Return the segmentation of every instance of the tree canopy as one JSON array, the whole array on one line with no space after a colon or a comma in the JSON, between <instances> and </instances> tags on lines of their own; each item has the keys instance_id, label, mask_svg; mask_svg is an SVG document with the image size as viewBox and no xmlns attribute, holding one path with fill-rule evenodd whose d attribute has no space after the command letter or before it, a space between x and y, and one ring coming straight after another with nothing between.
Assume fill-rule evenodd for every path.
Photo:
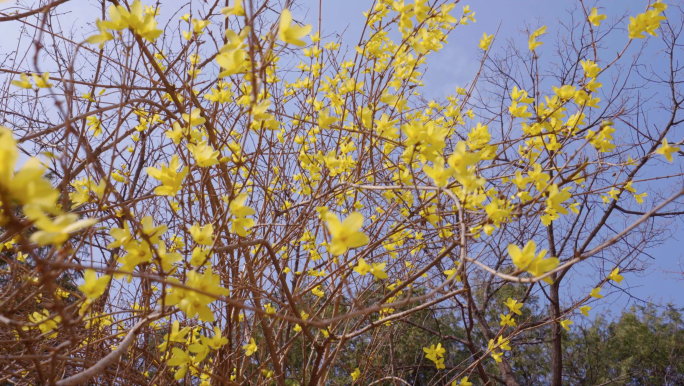
<instances>
[{"instance_id":1,"label":"tree canopy","mask_svg":"<svg viewBox=\"0 0 684 386\"><path fill-rule=\"evenodd\" d=\"M498 34L496 27L468 45L480 64L472 79L446 96L433 95L423 81L433 59L486 11L448 0L369 0L362 30L326 32L320 4L266 0L199 1L143 3L139 0L50 0L25 9L13 4L0 12L0 24L20 31L17 42L1 48L0 209L0 384L350 385L675 385L684 383L682 311L671 305L661 308L641 302L612 319L595 311L608 309L614 292L631 292L624 280L645 270L653 249L675 234L682 212L681 130L683 122L683 5L644 1L641 11L577 0L550 30L545 23L520 25L520 38Z\"/></svg>"}]
</instances>

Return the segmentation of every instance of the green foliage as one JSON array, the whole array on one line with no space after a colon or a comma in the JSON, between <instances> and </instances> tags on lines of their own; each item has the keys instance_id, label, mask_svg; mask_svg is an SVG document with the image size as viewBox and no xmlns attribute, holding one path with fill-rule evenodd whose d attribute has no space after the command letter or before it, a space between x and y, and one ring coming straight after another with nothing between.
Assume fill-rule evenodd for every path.
<instances>
[{"instance_id":1,"label":"green foliage","mask_svg":"<svg viewBox=\"0 0 684 386\"><path fill-rule=\"evenodd\" d=\"M599 316L588 328L581 328L575 333L571 334L564 343L565 353L567 359L565 372L567 385L591 385L600 384L625 385L680 385L684 383L684 326L681 311L670 305L661 313L655 306L636 306L623 313L617 321L609 322Z\"/></svg>"},{"instance_id":2,"label":"green foliage","mask_svg":"<svg viewBox=\"0 0 684 386\"><path fill-rule=\"evenodd\" d=\"M684 385L684 323L681 310L669 305L664 309L652 306L634 306L613 321L599 315L587 325L575 324L570 333L563 332L564 362L564 386L602 385L635 386L658 385ZM400 377L412 385L441 384L447 385L451 379L441 377L433 364L421 356L423 346L441 341L447 352L445 363L447 371L453 374L462 371L464 363L469 363L470 353L466 347L450 337L466 340L466 331L459 327L461 315L446 313L438 314L427 309L415 314L405 322L393 325L391 335L384 339L381 347L369 347L368 342L359 340L343 356L343 363L336 363L330 381L334 384L348 384L352 381L349 374L357 364L361 363L378 372L371 378L379 379L385 364L391 361ZM534 386L548 385L551 373L550 360L551 356L550 333L548 329L525 333L514 339L513 350L506 355L521 385ZM498 375L493 359L487 357L483 364L492 381L497 381ZM473 371L470 378L474 385L482 385L477 372ZM487 345L483 338L473 330L476 345ZM538 320L543 316L524 315L532 320ZM437 339L435 332L443 338ZM389 381L382 384L393 384ZM374 351L374 355L367 354Z\"/></svg>"}]
</instances>

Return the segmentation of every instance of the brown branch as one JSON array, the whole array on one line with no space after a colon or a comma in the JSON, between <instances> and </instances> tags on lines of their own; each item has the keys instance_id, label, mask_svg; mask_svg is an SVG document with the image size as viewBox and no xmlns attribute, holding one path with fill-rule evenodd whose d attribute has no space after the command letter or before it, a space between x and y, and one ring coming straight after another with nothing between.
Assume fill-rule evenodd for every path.
<instances>
[{"instance_id":1,"label":"brown branch","mask_svg":"<svg viewBox=\"0 0 684 386\"><path fill-rule=\"evenodd\" d=\"M113 364L117 359L127 351L129 346L134 342L136 337L147 324L164 316L163 310L159 309L141 320L133 326L121 343L116 349L106 356L98 361L95 365L83 371L68 378L61 380L56 383L57 386L73 386L83 384L90 380L90 379L103 371L109 366Z\"/></svg>"},{"instance_id":2,"label":"brown branch","mask_svg":"<svg viewBox=\"0 0 684 386\"><path fill-rule=\"evenodd\" d=\"M68 0L58 0L39 8L23 13L10 16L0 17L0 22L16 20L31 16L40 13L44 13L49 11L50 9L67 2Z\"/></svg>"}]
</instances>

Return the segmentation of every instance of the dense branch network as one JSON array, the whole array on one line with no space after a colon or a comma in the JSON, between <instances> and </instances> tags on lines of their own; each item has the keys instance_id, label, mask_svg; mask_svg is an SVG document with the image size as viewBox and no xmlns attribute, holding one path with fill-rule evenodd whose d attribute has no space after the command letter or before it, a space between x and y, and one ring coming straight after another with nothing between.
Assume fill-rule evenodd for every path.
<instances>
[{"instance_id":1,"label":"dense branch network","mask_svg":"<svg viewBox=\"0 0 684 386\"><path fill-rule=\"evenodd\" d=\"M622 283L625 274L641 269L640 254L659 243L670 219L680 215L681 173L676 167L682 141L672 138L682 119L681 71L675 59L681 52L680 32L681 10L657 1L635 17L612 20L580 1L565 37L548 54L546 25L528 29L523 49L511 41L501 54L494 46L505 37L485 33L476 47L481 62L471 82L444 99L427 99L424 82L430 55L446 49L447 40L475 21L475 11L445 0L375 1L368 13L358 44L345 53L343 39L331 40L298 19L298 6L289 0L282 9L274 1L192 2L181 9L156 8L136 1L89 1L101 15L85 38L60 32L59 19L72 3L60 0L0 18L22 28L18 51L7 54L0 68L7 78L2 91L3 128L0 132L0 252L2 382L67 385L88 383L181 384L417 384L521 384L514 354L547 333L552 350L551 384L560 386L563 378L562 336L578 314L588 316L602 289ZM637 74L645 85L660 85L661 121L650 123L632 83ZM662 73L643 69L641 40L651 35L671 65ZM566 284L574 271L591 282L579 291ZM409 329L425 339L403 343L397 337ZM625 23L629 32L617 50L612 43Z\"/></svg>"}]
</instances>

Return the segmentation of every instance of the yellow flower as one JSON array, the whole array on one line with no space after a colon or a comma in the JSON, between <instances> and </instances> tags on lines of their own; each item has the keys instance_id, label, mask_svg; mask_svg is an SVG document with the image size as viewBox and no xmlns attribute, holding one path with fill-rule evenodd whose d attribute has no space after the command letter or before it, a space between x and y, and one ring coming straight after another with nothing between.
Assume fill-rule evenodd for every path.
<instances>
[{"instance_id":1,"label":"yellow flower","mask_svg":"<svg viewBox=\"0 0 684 386\"><path fill-rule=\"evenodd\" d=\"M510 345L509 344L508 345L509 341L508 339L505 339L501 336L499 336L497 340L497 342L496 346L504 350L510 351L511 349Z\"/></svg>"},{"instance_id":2,"label":"yellow flower","mask_svg":"<svg viewBox=\"0 0 684 386\"><path fill-rule=\"evenodd\" d=\"M385 267L387 263L374 263L372 268L369 272L374 275L376 279L385 279L388 277L386 272L384 272Z\"/></svg>"},{"instance_id":3,"label":"yellow flower","mask_svg":"<svg viewBox=\"0 0 684 386\"><path fill-rule=\"evenodd\" d=\"M310 24L302 27L292 23L292 15L288 9L283 9L280 18L279 30L278 35L279 39L288 44L292 44L301 47L306 46L306 43L300 39L309 33L312 28Z\"/></svg>"},{"instance_id":4,"label":"yellow flower","mask_svg":"<svg viewBox=\"0 0 684 386\"><path fill-rule=\"evenodd\" d=\"M99 48L101 49L104 47L104 43L115 38L111 33L107 31L107 24L101 20L97 18L96 23L98 28L99 34L93 35L87 38L86 41L90 44L99 44Z\"/></svg>"},{"instance_id":5,"label":"yellow flower","mask_svg":"<svg viewBox=\"0 0 684 386\"><path fill-rule=\"evenodd\" d=\"M196 354L193 360L194 363L198 363L204 360L211 350L209 346L206 343L206 337L202 336L201 343L194 343L188 346L188 350Z\"/></svg>"},{"instance_id":6,"label":"yellow flower","mask_svg":"<svg viewBox=\"0 0 684 386\"><path fill-rule=\"evenodd\" d=\"M205 29L211 22L207 20L200 20L193 18L192 20L193 32L199 35L203 33L203 29Z\"/></svg>"},{"instance_id":7,"label":"yellow flower","mask_svg":"<svg viewBox=\"0 0 684 386\"><path fill-rule=\"evenodd\" d=\"M171 130L167 130L165 134L167 138L171 139L174 144L179 144L181 140L185 137L186 133L184 129L182 128L178 122L174 122L172 126L174 128Z\"/></svg>"},{"instance_id":8,"label":"yellow flower","mask_svg":"<svg viewBox=\"0 0 684 386\"><path fill-rule=\"evenodd\" d=\"M213 243L213 224L208 224L201 228L198 224L194 224L190 229L191 234L196 243L200 245L211 246Z\"/></svg>"},{"instance_id":9,"label":"yellow flower","mask_svg":"<svg viewBox=\"0 0 684 386\"><path fill-rule=\"evenodd\" d=\"M591 307L586 305L581 307L580 306L580 311L583 315L588 317L589 315L588 313L591 309Z\"/></svg>"},{"instance_id":10,"label":"yellow flower","mask_svg":"<svg viewBox=\"0 0 684 386\"><path fill-rule=\"evenodd\" d=\"M559 259L552 257L544 260L547 250L542 250L539 255L535 256L536 252L536 245L534 241L530 240L521 251L518 246L511 244L508 247L508 252L512 259L514 264L517 267L530 273L535 276L540 276L556 268L559 263ZM551 278L547 277L542 280L548 283L552 283Z\"/></svg>"},{"instance_id":11,"label":"yellow flower","mask_svg":"<svg viewBox=\"0 0 684 386\"><path fill-rule=\"evenodd\" d=\"M49 82L49 72L45 72L39 77L35 74L32 75L36 86L39 88L49 88L53 86L53 84Z\"/></svg>"},{"instance_id":12,"label":"yellow flower","mask_svg":"<svg viewBox=\"0 0 684 386\"><path fill-rule=\"evenodd\" d=\"M634 197L638 204L642 204L644 201L644 197L648 196L647 195L647 193L646 192L639 194L635 194Z\"/></svg>"},{"instance_id":13,"label":"yellow flower","mask_svg":"<svg viewBox=\"0 0 684 386\"><path fill-rule=\"evenodd\" d=\"M52 219L45 215L41 209L33 205L25 205L24 212L34 223L39 230L31 235L30 240L37 243L42 246L53 244L60 246L69 238L70 234L81 229L89 227L100 221L96 219L78 219L78 215L71 213L59 215Z\"/></svg>"},{"instance_id":14,"label":"yellow flower","mask_svg":"<svg viewBox=\"0 0 684 386\"><path fill-rule=\"evenodd\" d=\"M559 264L559 260L554 257L543 259L543 257L547 250L544 250L535 258L527 269L528 272L535 276L540 276L556 268ZM549 284L553 283L550 277L546 277L542 280Z\"/></svg>"},{"instance_id":15,"label":"yellow flower","mask_svg":"<svg viewBox=\"0 0 684 386\"><path fill-rule=\"evenodd\" d=\"M628 25L629 35L629 39L640 38L645 38L644 32L645 32L653 36L657 36L655 30L660 27L660 22L667 17L660 15L667 7L667 5L659 1L657 1L650 5L653 9L645 12L634 17L630 17L630 24Z\"/></svg>"},{"instance_id":16,"label":"yellow flower","mask_svg":"<svg viewBox=\"0 0 684 386\"><path fill-rule=\"evenodd\" d=\"M372 267L369 263L368 265L363 258L361 258L358 263L356 267L354 267L354 271L358 273L363 276L364 276L371 271Z\"/></svg>"},{"instance_id":17,"label":"yellow flower","mask_svg":"<svg viewBox=\"0 0 684 386\"><path fill-rule=\"evenodd\" d=\"M197 247L193 249L192 256L190 262L191 265L195 266L199 266L208 260L209 249L203 249L199 247Z\"/></svg>"},{"instance_id":18,"label":"yellow flower","mask_svg":"<svg viewBox=\"0 0 684 386\"><path fill-rule=\"evenodd\" d=\"M26 89L31 89L32 87L30 80L26 74L23 73L19 75L21 80L12 80L11 84L18 87Z\"/></svg>"},{"instance_id":19,"label":"yellow flower","mask_svg":"<svg viewBox=\"0 0 684 386\"><path fill-rule=\"evenodd\" d=\"M55 295L60 297L64 299L68 298L70 295L70 293L60 288L56 288L55 293Z\"/></svg>"},{"instance_id":20,"label":"yellow flower","mask_svg":"<svg viewBox=\"0 0 684 386\"><path fill-rule=\"evenodd\" d=\"M507 314L507 315L500 314L501 320L500 324L501 326L505 326L507 325L513 327L517 326L516 325L515 320L513 319L511 314Z\"/></svg>"},{"instance_id":21,"label":"yellow flower","mask_svg":"<svg viewBox=\"0 0 684 386\"><path fill-rule=\"evenodd\" d=\"M593 7L588 17L588 21L595 26L599 26L601 21L607 18L607 16L602 14L598 14L598 11L596 7Z\"/></svg>"},{"instance_id":22,"label":"yellow flower","mask_svg":"<svg viewBox=\"0 0 684 386\"><path fill-rule=\"evenodd\" d=\"M193 156L196 162L199 167L209 167L219 163L219 159L220 153L214 150L211 146L207 144L207 141L203 141L197 144L188 144L187 147Z\"/></svg>"},{"instance_id":23,"label":"yellow flower","mask_svg":"<svg viewBox=\"0 0 684 386\"><path fill-rule=\"evenodd\" d=\"M233 6L231 7L225 7L221 9L221 13L223 13L227 18L229 15L242 16L246 16L245 11L242 5L242 0L235 0Z\"/></svg>"},{"instance_id":24,"label":"yellow flower","mask_svg":"<svg viewBox=\"0 0 684 386\"><path fill-rule=\"evenodd\" d=\"M161 170L149 166L146 170L148 175L158 180L163 184L155 189L155 194L161 196L175 196L182 186L182 182L188 172L188 167L186 166L178 173L179 160L178 156L174 154L171 161L168 166L164 164L161 165Z\"/></svg>"},{"instance_id":25,"label":"yellow flower","mask_svg":"<svg viewBox=\"0 0 684 386\"><path fill-rule=\"evenodd\" d=\"M164 342L158 346L163 352L166 348L169 342L186 342L186 336L190 329L189 327L185 327L182 329L180 329L180 325L178 320L175 320L171 327L171 331L164 336Z\"/></svg>"},{"instance_id":26,"label":"yellow flower","mask_svg":"<svg viewBox=\"0 0 684 386\"><path fill-rule=\"evenodd\" d=\"M655 153L663 155L669 162L673 162L672 152L673 153L680 151L680 147L674 147L669 145L667 139L663 137L662 146L655 151Z\"/></svg>"},{"instance_id":27,"label":"yellow flower","mask_svg":"<svg viewBox=\"0 0 684 386\"><path fill-rule=\"evenodd\" d=\"M459 381L458 386L472 386L472 382L469 382L467 377L468 376L464 377ZM453 383L452 381L452 386L456 386L456 381L454 381Z\"/></svg>"},{"instance_id":28,"label":"yellow flower","mask_svg":"<svg viewBox=\"0 0 684 386\"><path fill-rule=\"evenodd\" d=\"M572 196L570 192L565 189L560 190L556 184L553 184L548 190L548 197L546 201L547 209L556 212L563 214L568 214L567 209L561 205L564 201L568 200Z\"/></svg>"},{"instance_id":29,"label":"yellow flower","mask_svg":"<svg viewBox=\"0 0 684 386\"><path fill-rule=\"evenodd\" d=\"M441 343L438 343L438 346L432 345L428 348L424 346L423 350L426 354L426 358L431 360L435 363L439 358L443 357L443 356L446 351L443 347L442 349Z\"/></svg>"},{"instance_id":30,"label":"yellow flower","mask_svg":"<svg viewBox=\"0 0 684 386\"><path fill-rule=\"evenodd\" d=\"M124 222L124 228L114 228L110 229L110 235L116 240L106 246L109 249L120 247L123 246L124 249L128 249L129 246L133 244L134 238L131 232L128 223Z\"/></svg>"},{"instance_id":31,"label":"yellow flower","mask_svg":"<svg viewBox=\"0 0 684 386\"><path fill-rule=\"evenodd\" d=\"M95 116L90 116L86 118L88 128L93 131L94 136L97 137L102 134L102 129L100 120Z\"/></svg>"},{"instance_id":32,"label":"yellow flower","mask_svg":"<svg viewBox=\"0 0 684 386\"><path fill-rule=\"evenodd\" d=\"M202 275L194 270L187 273L187 280L185 285L199 291L187 290L180 288L175 288L166 296L166 303L170 305L176 305L185 313L188 318L192 318L198 315L203 322L211 322L215 321L215 317L211 309L208 305L214 301L217 297L224 296L229 294L229 290L220 286L220 275L214 275L211 269L206 269Z\"/></svg>"},{"instance_id":33,"label":"yellow flower","mask_svg":"<svg viewBox=\"0 0 684 386\"><path fill-rule=\"evenodd\" d=\"M536 38L540 36L546 32L546 26L543 26L538 29L532 34L530 36L528 42L529 50L531 51L535 51L535 49L543 44L542 42L538 42L537 43Z\"/></svg>"},{"instance_id":34,"label":"yellow flower","mask_svg":"<svg viewBox=\"0 0 684 386\"><path fill-rule=\"evenodd\" d=\"M311 290L311 292L315 295L320 298L324 296L325 294L326 293L322 290L320 285Z\"/></svg>"},{"instance_id":35,"label":"yellow flower","mask_svg":"<svg viewBox=\"0 0 684 386\"><path fill-rule=\"evenodd\" d=\"M235 218L231 224L231 230L239 235L239 236L246 237L247 231L255 225L254 219L248 218Z\"/></svg>"},{"instance_id":36,"label":"yellow flower","mask_svg":"<svg viewBox=\"0 0 684 386\"><path fill-rule=\"evenodd\" d=\"M154 244L157 244L159 241L159 236L165 233L169 228L165 225L161 225L155 226L152 216L145 216L141 221L142 229L142 233L149 237L150 241Z\"/></svg>"},{"instance_id":37,"label":"yellow flower","mask_svg":"<svg viewBox=\"0 0 684 386\"><path fill-rule=\"evenodd\" d=\"M236 218L232 220L231 231L236 233L240 236L245 237L248 229L249 229L255 225L255 221L250 218L246 218L246 216L252 215L256 212L253 208L243 205L248 197L248 193L241 193L233 199L229 206L230 212Z\"/></svg>"},{"instance_id":38,"label":"yellow flower","mask_svg":"<svg viewBox=\"0 0 684 386\"><path fill-rule=\"evenodd\" d=\"M201 110L198 108L196 108L192 110L190 114L187 114L183 113L182 116L183 120L188 123L189 127L193 127L204 124L207 120L205 118L201 116Z\"/></svg>"},{"instance_id":39,"label":"yellow flower","mask_svg":"<svg viewBox=\"0 0 684 386\"><path fill-rule=\"evenodd\" d=\"M264 308L267 314L272 315L276 313L276 311L274 307L269 303L268 303L264 305Z\"/></svg>"},{"instance_id":40,"label":"yellow flower","mask_svg":"<svg viewBox=\"0 0 684 386\"><path fill-rule=\"evenodd\" d=\"M510 216L511 212L510 206L505 201L495 198L489 204L485 206L485 210L489 218L497 225L501 222L506 220Z\"/></svg>"},{"instance_id":41,"label":"yellow flower","mask_svg":"<svg viewBox=\"0 0 684 386\"><path fill-rule=\"evenodd\" d=\"M447 280L452 280L458 271L458 268L459 262L457 262L455 263L457 267L443 271L443 274L447 276ZM456 275L455 278L457 282L461 282L461 278L460 275Z\"/></svg>"},{"instance_id":42,"label":"yellow flower","mask_svg":"<svg viewBox=\"0 0 684 386\"><path fill-rule=\"evenodd\" d=\"M522 315L522 313L520 310L523 305L523 303L519 303L515 300L509 297L505 303L504 303L510 310L512 312L518 315Z\"/></svg>"},{"instance_id":43,"label":"yellow flower","mask_svg":"<svg viewBox=\"0 0 684 386\"><path fill-rule=\"evenodd\" d=\"M369 238L363 233L359 231L363 224L363 216L357 212L353 212L341 222L335 214L331 212L327 212L325 217L327 226L333 238L329 247L330 252L335 256L341 255L347 252L347 249L359 247L365 245L369 242Z\"/></svg>"},{"instance_id":44,"label":"yellow flower","mask_svg":"<svg viewBox=\"0 0 684 386\"><path fill-rule=\"evenodd\" d=\"M10 130L0 126L0 190L4 191L7 198L18 202L25 205L30 204L35 205L44 210L51 211L55 211L55 203L59 194L46 179L42 177L45 168L37 158L32 158L28 159L19 171L14 173L16 162L18 158L18 153L16 143Z\"/></svg>"},{"instance_id":45,"label":"yellow flower","mask_svg":"<svg viewBox=\"0 0 684 386\"><path fill-rule=\"evenodd\" d=\"M156 29L157 23L154 18L154 13L144 14L142 5L139 0L135 0L130 7L130 12L121 5L117 6L112 5L109 9L110 16L110 20L102 22L104 28L119 31L128 28L132 29L134 32L150 42L154 42L160 36L163 31L159 29Z\"/></svg>"},{"instance_id":46,"label":"yellow flower","mask_svg":"<svg viewBox=\"0 0 684 386\"><path fill-rule=\"evenodd\" d=\"M241 49L237 49L228 52L219 54L216 58L216 60L219 65L223 70L219 75L220 78L227 76L233 75L241 72L246 62L246 52Z\"/></svg>"},{"instance_id":47,"label":"yellow flower","mask_svg":"<svg viewBox=\"0 0 684 386\"><path fill-rule=\"evenodd\" d=\"M217 350L223 346L228 343L228 339L221 334L221 330L218 326L214 326L214 336L210 338L204 337L203 341L205 341L210 348Z\"/></svg>"},{"instance_id":48,"label":"yellow flower","mask_svg":"<svg viewBox=\"0 0 684 386\"><path fill-rule=\"evenodd\" d=\"M56 330L57 323L61 322L61 316L56 316L49 320L50 314L48 310L44 309L42 313L36 312L29 316L29 321L34 324L38 324L38 327L43 334L51 331ZM48 338L55 338L57 335L57 330L51 334L46 337ZM28 327L21 328L25 331L28 331Z\"/></svg>"},{"instance_id":49,"label":"yellow flower","mask_svg":"<svg viewBox=\"0 0 684 386\"><path fill-rule=\"evenodd\" d=\"M590 295L591 297L598 298L598 299L603 298L603 295L599 294L599 293L601 289L599 286L599 288L595 288L591 290Z\"/></svg>"},{"instance_id":50,"label":"yellow flower","mask_svg":"<svg viewBox=\"0 0 684 386\"><path fill-rule=\"evenodd\" d=\"M174 377L177 380L184 378L187 372L188 368L193 362L193 358L186 352L176 347L172 349L173 356L165 363L169 366L178 367L180 368L176 370Z\"/></svg>"},{"instance_id":51,"label":"yellow flower","mask_svg":"<svg viewBox=\"0 0 684 386\"><path fill-rule=\"evenodd\" d=\"M516 245L510 244L507 249L510 256L515 266L521 269L526 269L535 257L536 244L534 241L530 240L524 247L522 250Z\"/></svg>"},{"instance_id":52,"label":"yellow flower","mask_svg":"<svg viewBox=\"0 0 684 386\"><path fill-rule=\"evenodd\" d=\"M437 158L433 163L432 167L426 165L423 169L424 169L426 175L433 179L436 186L442 188L447 186L449 182L449 178L455 173L455 170L449 167L446 170L444 167L444 162L442 158Z\"/></svg>"},{"instance_id":53,"label":"yellow flower","mask_svg":"<svg viewBox=\"0 0 684 386\"><path fill-rule=\"evenodd\" d=\"M485 33L483 33L483 37L479 40L479 44L478 47L486 51L490 46L493 39L494 35L488 35Z\"/></svg>"},{"instance_id":54,"label":"yellow flower","mask_svg":"<svg viewBox=\"0 0 684 386\"><path fill-rule=\"evenodd\" d=\"M570 327L568 327L574 323L574 322L568 319L560 321L560 325L565 329L568 331L570 331Z\"/></svg>"},{"instance_id":55,"label":"yellow flower","mask_svg":"<svg viewBox=\"0 0 684 386\"><path fill-rule=\"evenodd\" d=\"M258 348L255 342L254 338L251 338L249 344L243 346L243 350L245 350L245 354L246 356L250 356L254 354L258 349Z\"/></svg>"},{"instance_id":56,"label":"yellow flower","mask_svg":"<svg viewBox=\"0 0 684 386\"><path fill-rule=\"evenodd\" d=\"M623 281L623 276L619 274L619 268L616 268L609 274L608 279L615 281L619 284L621 284L622 279Z\"/></svg>"},{"instance_id":57,"label":"yellow flower","mask_svg":"<svg viewBox=\"0 0 684 386\"><path fill-rule=\"evenodd\" d=\"M95 300L104 293L109 282L111 277L110 275L104 275L98 278L96 272L92 269L86 269L84 276L84 284L78 286L78 289L83 292L88 300Z\"/></svg>"},{"instance_id":58,"label":"yellow flower","mask_svg":"<svg viewBox=\"0 0 684 386\"><path fill-rule=\"evenodd\" d=\"M115 171L111 173L111 177L116 181L120 182L121 183L126 183L126 178L117 171Z\"/></svg>"},{"instance_id":59,"label":"yellow flower","mask_svg":"<svg viewBox=\"0 0 684 386\"><path fill-rule=\"evenodd\" d=\"M354 372L351 373L352 380L355 381L361 376L361 373L359 368L355 368Z\"/></svg>"}]
</instances>

